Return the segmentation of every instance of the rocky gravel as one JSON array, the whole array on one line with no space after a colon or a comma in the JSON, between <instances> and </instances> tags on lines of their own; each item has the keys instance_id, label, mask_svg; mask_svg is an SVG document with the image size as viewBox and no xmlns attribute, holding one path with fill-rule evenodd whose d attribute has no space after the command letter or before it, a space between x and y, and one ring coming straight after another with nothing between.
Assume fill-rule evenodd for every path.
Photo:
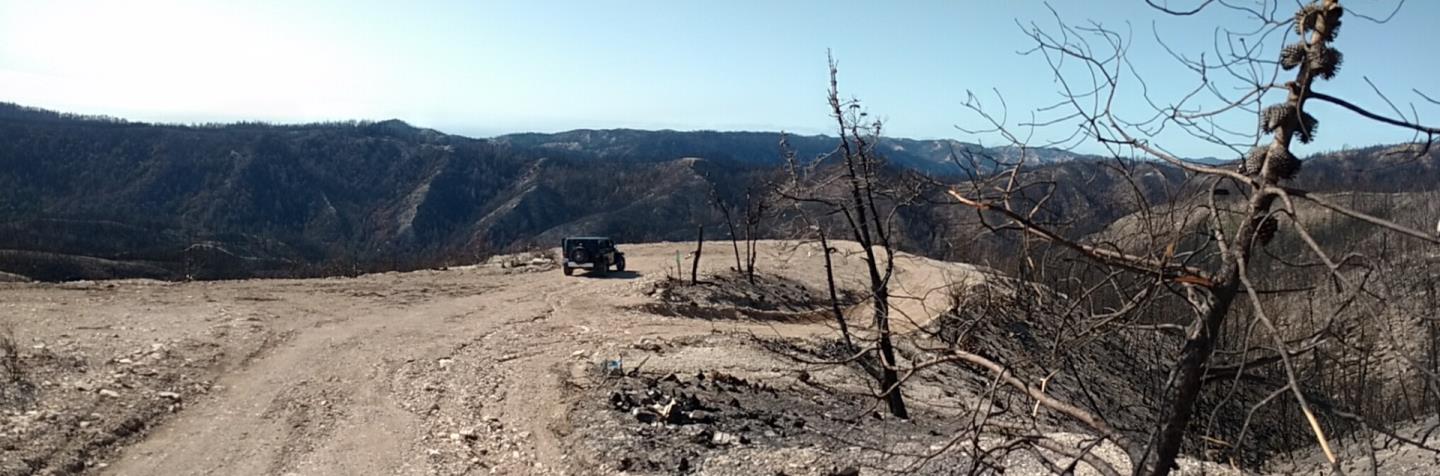
<instances>
[{"instance_id":1,"label":"rocky gravel","mask_svg":"<svg viewBox=\"0 0 1440 476\"><path fill-rule=\"evenodd\" d=\"M0 284L0 329L8 328L16 369L0 398L0 475L57 474L218 474L283 476L294 474L685 474L758 475L957 474L976 469L970 452L951 448L987 379L972 373L936 373L908 382L914 420L893 420L877 404L869 378L860 366L805 363L837 357L832 320L769 318L817 311L816 290L824 290L823 256L806 244L762 241L760 262L782 271L761 277L764 287L748 287L716 260L701 264L711 289L681 289L664 273L692 243L624 246L632 273L602 277L564 277L542 253L500 258L476 266L345 278L176 283L146 281ZM933 322L940 289L975 268L903 256L895 278L909 327ZM836 255L842 289L855 289L864 276L854 253ZM652 310L656 304L709 307L739 318L709 319ZM1028 459L1004 462L1021 475L1046 469ZM863 324L865 305L846 303L846 316ZM973 448L988 449L1000 442L988 437L974 440Z\"/></svg>"},{"instance_id":2,"label":"rocky gravel","mask_svg":"<svg viewBox=\"0 0 1440 476\"><path fill-rule=\"evenodd\" d=\"M51 339L33 338L20 343L15 365L23 371L8 382L4 410L0 415L0 474L66 474L104 468L116 448L143 437L146 431L180 411L192 400L203 398L215 388L215 378L225 365L225 356L254 353L273 343L274 335L255 339L218 340L212 337L195 337L147 339L148 329L100 326L58 335Z\"/></svg>"}]
</instances>

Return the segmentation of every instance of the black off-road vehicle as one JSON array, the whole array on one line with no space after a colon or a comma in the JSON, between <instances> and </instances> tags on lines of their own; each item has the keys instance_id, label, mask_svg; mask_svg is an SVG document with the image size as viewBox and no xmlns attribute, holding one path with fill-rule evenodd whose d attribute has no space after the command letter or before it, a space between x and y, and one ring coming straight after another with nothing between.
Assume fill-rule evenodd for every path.
<instances>
[{"instance_id":1,"label":"black off-road vehicle","mask_svg":"<svg viewBox=\"0 0 1440 476\"><path fill-rule=\"evenodd\" d=\"M624 254L616 249L613 241L607 237L569 237L562 241L561 251L563 255L562 269L566 276L572 275L574 268L588 269L593 273L605 275L613 265L617 272L623 272L625 268L625 261Z\"/></svg>"}]
</instances>

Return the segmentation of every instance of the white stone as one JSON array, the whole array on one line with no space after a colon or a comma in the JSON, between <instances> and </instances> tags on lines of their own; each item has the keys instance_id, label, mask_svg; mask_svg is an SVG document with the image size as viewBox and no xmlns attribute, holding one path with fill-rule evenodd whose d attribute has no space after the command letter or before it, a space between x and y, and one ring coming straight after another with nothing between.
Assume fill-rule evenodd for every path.
<instances>
[{"instance_id":1,"label":"white stone","mask_svg":"<svg viewBox=\"0 0 1440 476\"><path fill-rule=\"evenodd\" d=\"M734 444L739 442L739 438L732 434L725 432L716 432L712 438L712 443L723 446Z\"/></svg>"}]
</instances>

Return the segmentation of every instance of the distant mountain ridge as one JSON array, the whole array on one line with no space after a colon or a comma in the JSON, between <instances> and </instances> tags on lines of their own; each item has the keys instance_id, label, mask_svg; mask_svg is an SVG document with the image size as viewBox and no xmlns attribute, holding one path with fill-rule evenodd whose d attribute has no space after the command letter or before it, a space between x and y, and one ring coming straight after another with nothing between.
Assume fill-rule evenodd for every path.
<instances>
[{"instance_id":1,"label":"distant mountain ridge","mask_svg":"<svg viewBox=\"0 0 1440 476\"><path fill-rule=\"evenodd\" d=\"M589 153L599 158L628 161L646 161L669 160L687 157L702 157L715 160L726 160L755 165L772 165L782 162L779 144L782 135L800 159L809 159L834 153L838 145L838 138L822 135L797 135L778 132L739 131L735 132L614 129L581 129L554 133L520 133L497 136L494 141L512 146L545 150ZM884 137L876 148L893 164L931 174L956 175L963 173L966 162L953 160L952 157L964 157L965 152L989 154L998 158L1013 159L1019 152L1011 147L986 148L980 145L953 140L925 140ZM1095 157L1056 149L1037 148L1026 150L1027 156L1039 163L1051 163Z\"/></svg>"},{"instance_id":2,"label":"distant mountain ridge","mask_svg":"<svg viewBox=\"0 0 1440 476\"><path fill-rule=\"evenodd\" d=\"M129 276L167 279L332 274L471 261L493 252L552 244L568 234L608 234L628 242L689 240L696 225L707 225L707 236L725 237L721 219L710 203L711 194L738 203L747 191L777 177L779 132L582 130L551 134L513 134L490 139L474 139L416 127L399 120L298 124L158 125L0 104L0 271L49 280ZM1109 161L1050 149L1027 150L1046 172L1074 184L1054 201L1055 206L1097 223L1076 223L1077 233L1103 228L1101 221L1128 214L1131 206L1113 197L1130 190ZM1318 188L1387 190L1433 186L1439 176L1433 151L1416 166L1385 172L1390 183L1359 182L1345 169L1386 148L1309 159L1300 180ZM899 241L906 250L937 257L961 257L955 249L980 249L951 210L917 210L904 214ZM877 148L899 171L912 170L943 177L961 172L949 155L960 149L1011 158L1016 151L951 141L884 139ZM822 157L836 149L836 139L822 136L788 136L802 160ZM1148 195L1180 182L1183 174L1161 163L1140 185ZM792 223L775 222L764 231L772 236L790 233Z\"/></svg>"}]
</instances>

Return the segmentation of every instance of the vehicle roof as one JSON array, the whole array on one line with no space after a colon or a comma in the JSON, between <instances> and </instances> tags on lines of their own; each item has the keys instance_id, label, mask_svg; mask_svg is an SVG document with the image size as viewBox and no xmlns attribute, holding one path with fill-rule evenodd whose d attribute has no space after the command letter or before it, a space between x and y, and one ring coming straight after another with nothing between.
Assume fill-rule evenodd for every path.
<instances>
[{"instance_id":1,"label":"vehicle roof","mask_svg":"<svg viewBox=\"0 0 1440 476\"><path fill-rule=\"evenodd\" d=\"M610 238L602 236L578 236L574 237L566 237L565 240L610 240Z\"/></svg>"}]
</instances>

